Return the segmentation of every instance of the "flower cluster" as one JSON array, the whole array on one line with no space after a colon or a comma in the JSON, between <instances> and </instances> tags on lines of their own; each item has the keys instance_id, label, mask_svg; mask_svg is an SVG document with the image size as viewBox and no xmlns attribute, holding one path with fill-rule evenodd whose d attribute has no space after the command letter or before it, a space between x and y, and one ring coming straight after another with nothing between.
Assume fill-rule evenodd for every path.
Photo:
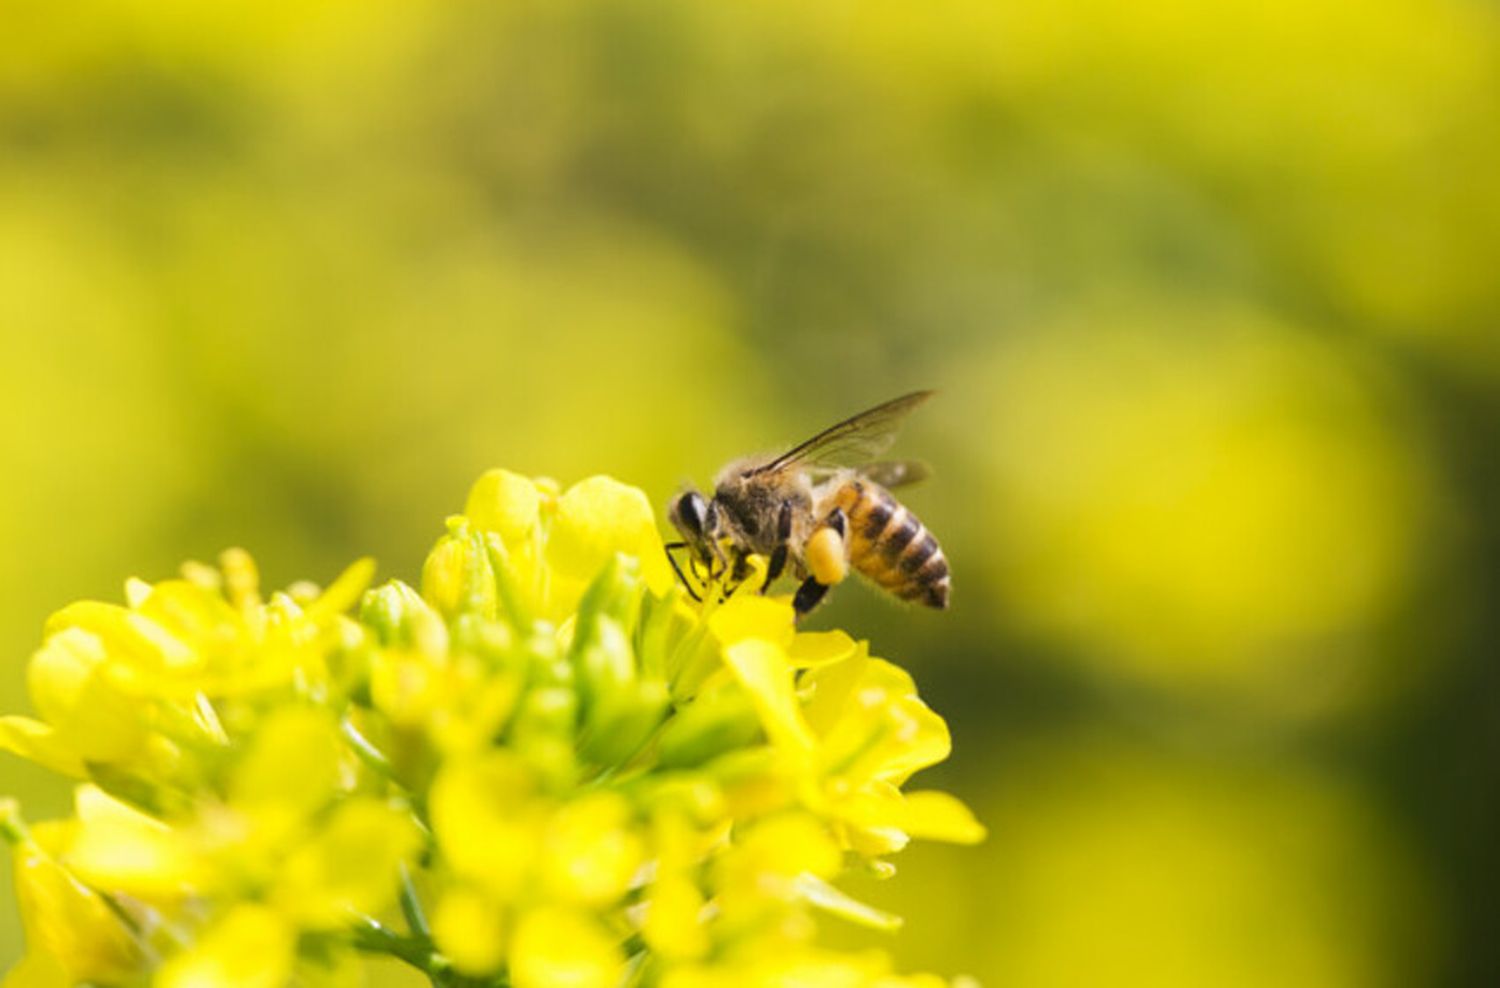
<instances>
[{"instance_id":1,"label":"flower cluster","mask_svg":"<svg viewBox=\"0 0 1500 988\"><path fill-rule=\"evenodd\" d=\"M600 476L567 489L497 470L483 475L426 560L419 589L396 580L368 590L374 566L362 560L322 590L305 583L263 598L250 557L231 550L216 568L189 564L180 579L126 585L126 605L78 602L53 615L28 674L38 718L0 718L0 746L79 780L72 816L26 827L11 801L0 807L0 828L11 843L28 950L4 988L97 984L199 988L358 984L365 957L386 953L419 968L436 984L587 988L639 985L927 986L938 978L893 976L882 952L840 953L816 945L818 913L889 929L898 919L849 898L833 882L852 868L890 874L888 858L914 836L972 843L984 832L958 800L939 792L902 792L908 776L948 755L947 727L919 698L909 676L842 632L797 632L789 602L744 591L696 605L673 583L650 504L640 491Z\"/></svg>"}]
</instances>

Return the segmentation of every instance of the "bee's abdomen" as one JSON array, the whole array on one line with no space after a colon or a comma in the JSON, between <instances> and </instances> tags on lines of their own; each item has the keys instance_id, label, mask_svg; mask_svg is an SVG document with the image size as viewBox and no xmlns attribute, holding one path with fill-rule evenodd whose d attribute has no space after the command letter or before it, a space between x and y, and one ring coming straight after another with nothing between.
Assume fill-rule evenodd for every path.
<instances>
[{"instance_id":1,"label":"bee's abdomen","mask_svg":"<svg viewBox=\"0 0 1500 988\"><path fill-rule=\"evenodd\" d=\"M834 495L833 503L843 509L848 521L850 561L856 569L881 587L904 599L941 609L947 607L950 583L949 567L937 540L913 514L885 489L866 480L851 480Z\"/></svg>"}]
</instances>

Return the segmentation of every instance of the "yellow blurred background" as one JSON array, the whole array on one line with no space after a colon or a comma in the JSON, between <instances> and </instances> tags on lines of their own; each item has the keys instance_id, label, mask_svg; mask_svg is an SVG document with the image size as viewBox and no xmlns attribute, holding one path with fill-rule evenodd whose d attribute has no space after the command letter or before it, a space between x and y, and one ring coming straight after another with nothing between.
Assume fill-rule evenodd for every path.
<instances>
[{"instance_id":1,"label":"yellow blurred background","mask_svg":"<svg viewBox=\"0 0 1500 988\"><path fill-rule=\"evenodd\" d=\"M955 732L956 754L932 779L974 803L993 835L980 849L913 848L895 880L859 891L909 917L888 946L906 966L1015 986L1386 986L1500 984L1500 943L1490 926L1500 824L1500 679L1494 665L1500 566L1500 9L1487 0L1302 0L695 4L682 0L251 4L6 0L0 22L0 707L24 708L24 663L49 612L80 596L120 599L121 583L244 544L272 583L329 578L356 554L375 553L385 574L409 577L475 475L493 465L566 479L608 471L662 499L732 456L793 441L840 416L917 386L943 392L911 422L898 451L933 462L938 475L908 500L942 538L956 576L950 613L903 610L864 588L843 588L813 623L845 626L909 668ZM64 808L63 788L6 755L0 777L37 818ZM0 963L20 954L10 894L0 895Z\"/></svg>"}]
</instances>

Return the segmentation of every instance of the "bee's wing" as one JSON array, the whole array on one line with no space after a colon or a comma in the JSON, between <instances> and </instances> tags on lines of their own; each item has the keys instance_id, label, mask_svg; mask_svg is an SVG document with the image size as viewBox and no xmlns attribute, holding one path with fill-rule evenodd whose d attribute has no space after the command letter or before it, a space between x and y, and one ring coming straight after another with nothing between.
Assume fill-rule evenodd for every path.
<instances>
[{"instance_id":1,"label":"bee's wing","mask_svg":"<svg viewBox=\"0 0 1500 988\"><path fill-rule=\"evenodd\" d=\"M858 473L866 477L885 488L893 488L917 483L927 478L931 473L929 466L923 462L910 460L901 461L884 461L868 464L858 468Z\"/></svg>"},{"instance_id":2,"label":"bee's wing","mask_svg":"<svg viewBox=\"0 0 1500 988\"><path fill-rule=\"evenodd\" d=\"M904 417L934 393L930 391L918 391L899 397L853 416L828 428L752 471L758 474L784 469L795 464L827 466L855 466L868 463L890 446Z\"/></svg>"}]
</instances>

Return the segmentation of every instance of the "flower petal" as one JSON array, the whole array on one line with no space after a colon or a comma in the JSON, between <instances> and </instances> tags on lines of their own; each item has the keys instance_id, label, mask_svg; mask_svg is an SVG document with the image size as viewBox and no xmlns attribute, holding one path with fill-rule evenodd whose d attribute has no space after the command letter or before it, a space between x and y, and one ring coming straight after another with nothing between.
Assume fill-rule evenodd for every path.
<instances>
[{"instance_id":1,"label":"flower petal","mask_svg":"<svg viewBox=\"0 0 1500 988\"><path fill-rule=\"evenodd\" d=\"M701 920L704 897L692 881L682 876L669 876L655 881L647 904L642 934L650 948L670 960L696 959L706 954L710 946L708 934Z\"/></svg>"},{"instance_id":2,"label":"flower petal","mask_svg":"<svg viewBox=\"0 0 1500 988\"><path fill-rule=\"evenodd\" d=\"M914 837L963 844L976 844L984 840L987 834L986 828L975 818L971 810L958 799L947 792L928 790L905 793L901 815L901 828Z\"/></svg>"},{"instance_id":3,"label":"flower petal","mask_svg":"<svg viewBox=\"0 0 1500 988\"><path fill-rule=\"evenodd\" d=\"M296 938L294 930L274 910L258 905L241 905L236 907L205 932L196 944L186 952L170 959L152 982L159 988L278 988L285 983L292 966Z\"/></svg>"},{"instance_id":4,"label":"flower petal","mask_svg":"<svg viewBox=\"0 0 1500 988\"><path fill-rule=\"evenodd\" d=\"M620 552L640 559L642 578L654 593L665 594L672 585L673 578L656 522L656 513L646 495L639 489L601 475L588 478L570 487L559 499L547 546L547 560L558 571L574 580L589 581L615 552Z\"/></svg>"},{"instance_id":5,"label":"flower petal","mask_svg":"<svg viewBox=\"0 0 1500 988\"><path fill-rule=\"evenodd\" d=\"M510 952L510 968L512 983L518 988L610 988L620 982L623 960L614 940L585 914L553 908L544 908L529 913L519 924Z\"/></svg>"},{"instance_id":6,"label":"flower petal","mask_svg":"<svg viewBox=\"0 0 1500 988\"><path fill-rule=\"evenodd\" d=\"M69 628L51 636L32 657L27 672L29 690L36 710L55 727L60 739L84 761L126 762L137 754L148 736L141 718L141 704L122 694L106 676L107 658L102 641L96 636L79 628Z\"/></svg>"},{"instance_id":7,"label":"flower petal","mask_svg":"<svg viewBox=\"0 0 1500 988\"><path fill-rule=\"evenodd\" d=\"M796 753L810 753L813 749L813 736L802 715L794 689L792 671L784 651L772 642L750 637L724 649L724 659L750 696L767 734L777 746Z\"/></svg>"},{"instance_id":8,"label":"flower petal","mask_svg":"<svg viewBox=\"0 0 1500 988\"><path fill-rule=\"evenodd\" d=\"M481 475L470 490L463 512L477 528L498 533L508 549L514 549L530 539L538 523L541 501L541 496L535 483L529 478L501 469L492 469Z\"/></svg>"},{"instance_id":9,"label":"flower petal","mask_svg":"<svg viewBox=\"0 0 1500 988\"><path fill-rule=\"evenodd\" d=\"M356 797L341 804L314 838L298 846L281 868L273 898L283 914L295 917L304 928L334 929L361 915L375 915L395 901L401 865L412 857L420 846L420 836L410 815L370 797Z\"/></svg>"},{"instance_id":10,"label":"flower petal","mask_svg":"<svg viewBox=\"0 0 1500 988\"><path fill-rule=\"evenodd\" d=\"M17 844L13 858L14 883L27 943L32 953L49 957L66 972L68 984L93 980L110 983L128 979L141 960L139 951L121 920L97 893L85 886L34 840ZM48 984L47 977L56 970L52 964L34 961L29 974L37 984Z\"/></svg>"},{"instance_id":11,"label":"flower petal","mask_svg":"<svg viewBox=\"0 0 1500 988\"><path fill-rule=\"evenodd\" d=\"M129 806L92 785L82 785L75 792L75 809L78 825L66 853L66 862L80 877L96 887L113 889L150 902L174 901L196 890L202 879L202 866L185 837L164 823Z\"/></svg>"},{"instance_id":12,"label":"flower petal","mask_svg":"<svg viewBox=\"0 0 1500 988\"><path fill-rule=\"evenodd\" d=\"M642 843L631 827L632 808L622 795L601 791L573 801L554 814L548 825L543 847L543 879L548 889L560 900L598 906L613 902L624 894L643 859Z\"/></svg>"},{"instance_id":13,"label":"flower petal","mask_svg":"<svg viewBox=\"0 0 1500 988\"><path fill-rule=\"evenodd\" d=\"M757 595L736 596L716 609L708 616L707 623L714 636L725 646L749 638L760 638L785 648L794 641L795 614L788 601Z\"/></svg>"},{"instance_id":14,"label":"flower petal","mask_svg":"<svg viewBox=\"0 0 1500 988\"><path fill-rule=\"evenodd\" d=\"M460 973L476 978L496 973L506 958L502 910L492 898L475 889L461 885L445 892L433 913L431 925L434 942Z\"/></svg>"},{"instance_id":15,"label":"flower petal","mask_svg":"<svg viewBox=\"0 0 1500 988\"><path fill-rule=\"evenodd\" d=\"M235 768L230 793L235 807L254 813L283 812L298 819L310 814L333 798L337 787L342 743L338 726L331 715L320 709L292 707L275 712L262 725L249 752Z\"/></svg>"},{"instance_id":16,"label":"flower petal","mask_svg":"<svg viewBox=\"0 0 1500 988\"><path fill-rule=\"evenodd\" d=\"M62 740L51 726L31 718L15 715L0 716L0 750L8 751L60 774L76 778L85 778L87 773L79 756Z\"/></svg>"},{"instance_id":17,"label":"flower petal","mask_svg":"<svg viewBox=\"0 0 1500 988\"><path fill-rule=\"evenodd\" d=\"M33 948L13 967L8 971L0 982L0 988L74 988L76 981L69 975L60 958Z\"/></svg>"},{"instance_id":18,"label":"flower petal","mask_svg":"<svg viewBox=\"0 0 1500 988\"><path fill-rule=\"evenodd\" d=\"M861 902L824 880L810 873L803 873L794 880L794 885L803 900L823 910L860 925L886 932L896 931L904 924L902 918Z\"/></svg>"},{"instance_id":19,"label":"flower petal","mask_svg":"<svg viewBox=\"0 0 1500 988\"><path fill-rule=\"evenodd\" d=\"M429 808L434 834L442 852L454 871L503 898L515 895L530 875L541 839L541 812L534 777L524 762L511 752L497 751L480 758L453 760L441 770L430 791Z\"/></svg>"},{"instance_id":20,"label":"flower petal","mask_svg":"<svg viewBox=\"0 0 1500 988\"><path fill-rule=\"evenodd\" d=\"M854 655L859 645L846 633L839 629L825 632L804 632L796 634L786 649L789 661L795 670L819 668L843 661Z\"/></svg>"}]
</instances>

